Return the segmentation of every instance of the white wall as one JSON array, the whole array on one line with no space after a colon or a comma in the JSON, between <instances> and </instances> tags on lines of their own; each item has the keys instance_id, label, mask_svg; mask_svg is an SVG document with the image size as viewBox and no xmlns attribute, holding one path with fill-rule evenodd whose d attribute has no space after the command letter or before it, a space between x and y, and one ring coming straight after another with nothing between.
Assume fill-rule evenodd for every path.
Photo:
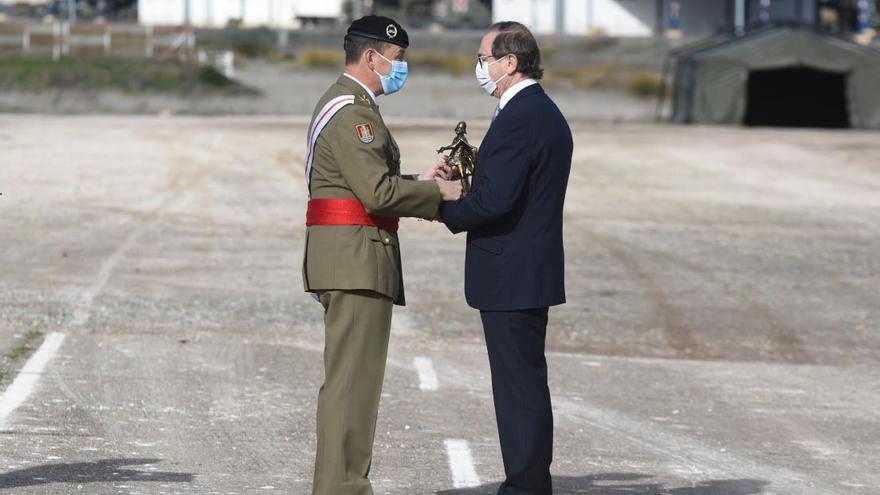
<instances>
[{"instance_id":1,"label":"white wall","mask_svg":"<svg viewBox=\"0 0 880 495\"><path fill-rule=\"evenodd\" d=\"M556 12L556 0L493 0L493 22L508 21L516 21L525 25L536 34L547 34L555 32Z\"/></svg>"},{"instance_id":2,"label":"white wall","mask_svg":"<svg viewBox=\"0 0 880 495\"><path fill-rule=\"evenodd\" d=\"M565 33L578 35L587 34L592 31L601 31L614 36L650 36L653 32L656 12L654 0L493 0L493 22L508 20L522 22L537 34L551 34L557 32L557 2L564 2L563 9L562 27Z\"/></svg>"},{"instance_id":3,"label":"white wall","mask_svg":"<svg viewBox=\"0 0 880 495\"><path fill-rule=\"evenodd\" d=\"M563 25L565 33L575 35L584 35L590 32L589 28L591 19L590 17L591 13L593 0L584 0L576 1L568 0L565 5L565 13Z\"/></svg>"},{"instance_id":4,"label":"white wall","mask_svg":"<svg viewBox=\"0 0 880 495\"><path fill-rule=\"evenodd\" d=\"M294 18L292 4L291 0L248 0L245 6L243 20L244 24L250 26L266 25L271 26L286 26L292 23Z\"/></svg>"},{"instance_id":5,"label":"white wall","mask_svg":"<svg viewBox=\"0 0 880 495\"><path fill-rule=\"evenodd\" d=\"M183 0L138 0L138 15L140 24L153 25L179 25L185 22L184 4Z\"/></svg>"},{"instance_id":6,"label":"white wall","mask_svg":"<svg viewBox=\"0 0 880 495\"><path fill-rule=\"evenodd\" d=\"M190 21L193 25L213 27L220 27L224 26L232 19L236 19L240 18L240 0L189 0L190 10Z\"/></svg>"},{"instance_id":7,"label":"white wall","mask_svg":"<svg viewBox=\"0 0 880 495\"><path fill-rule=\"evenodd\" d=\"M655 2L651 0L586 0L587 8L592 7L591 15L593 22L593 27L600 29L612 36L636 37L643 36L651 36L654 32L654 27L656 16Z\"/></svg>"},{"instance_id":8,"label":"white wall","mask_svg":"<svg viewBox=\"0 0 880 495\"><path fill-rule=\"evenodd\" d=\"M231 20L242 19L245 26L295 27L297 17L339 18L342 14L342 0L189 0L189 20L193 25L200 26L223 27ZM187 0L139 0L138 5L139 23L153 25L169 24L174 25L183 24L187 19L185 11Z\"/></svg>"},{"instance_id":9,"label":"white wall","mask_svg":"<svg viewBox=\"0 0 880 495\"><path fill-rule=\"evenodd\" d=\"M343 4L343 0L293 0L293 8L294 16L302 18L340 18L343 14L342 10Z\"/></svg>"}]
</instances>

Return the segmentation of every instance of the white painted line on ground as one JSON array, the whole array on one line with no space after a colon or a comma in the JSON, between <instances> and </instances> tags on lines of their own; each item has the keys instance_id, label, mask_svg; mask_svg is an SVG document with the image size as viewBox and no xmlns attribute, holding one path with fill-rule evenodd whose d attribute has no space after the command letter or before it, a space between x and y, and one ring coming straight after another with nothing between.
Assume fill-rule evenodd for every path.
<instances>
[{"instance_id":1,"label":"white painted line on ground","mask_svg":"<svg viewBox=\"0 0 880 495\"><path fill-rule=\"evenodd\" d=\"M54 332L48 335L38 350L30 358L9 387L0 399L0 429L4 426L6 419L13 412L24 402L33 390L46 366L56 354L65 338L65 334Z\"/></svg>"},{"instance_id":2,"label":"white painted line on ground","mask_svg":"<svg viewBox=\"0 0 880 495\"><path fill-rule=\"evenodd\" d=\"M76 328L82 326L89 320L94 302L96 298L104 289L108 283L111 276L116 267L121 261L126 253L136 242L146 229L146 225L142 225L129 234L125 238L102 264L95 279L90 287L80 293L79 300L73 309L73 316L70 323L70 328Z\"/></svg>"},{"instance_id":3,"label":"white painted line on ground","mask_svg":"<svg viewBox=\"0 0 880 495\"><path fill-rule=\"evenodd\" d=\"M424 357L414 357L414 364L419 376L420 384L420 389L426 391L436 391L438 388L438 379L431 359Z\"/></svg>"},{"instance_id":4,"label":"white painted line on ground","mask_svg":"<svg viewBox=\"0 0 880 495\"><path fill-rule=\"evenodd\" d=\"M472 456L467 441L451 439L444 440L446 448L453 479L454 488L466 488L478 486L480 482L474 468Z\"/></svg>"},{"instance_id":5,"label":"white painted line on ground","mask_svg":"<svg viewBox=\"0 0 880 495\"><path fill-rule=\"evenodd\" d=\"M120 242L111 254L104 260L92 285L81 293L73 309L73 315L68 327L74 329L85 325L90 318L95 300L108 284L111 276L126 255L127 251L137 243L142 235L148 231L158 220L158 215L172 203L181 193L182 189L178 188L158 199L155 206L144 212L144 220Z\"/></svg>"}]
</instances>

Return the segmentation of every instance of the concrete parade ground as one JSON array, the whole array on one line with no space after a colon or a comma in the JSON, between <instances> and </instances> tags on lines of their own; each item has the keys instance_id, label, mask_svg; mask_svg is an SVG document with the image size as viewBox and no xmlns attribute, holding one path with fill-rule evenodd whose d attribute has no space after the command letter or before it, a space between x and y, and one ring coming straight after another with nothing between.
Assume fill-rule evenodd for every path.
<instances>
[{"instance_id":1,"label":"concrete parade ground","mask_svg":"<svg viewBox=\"0 0 880 495\"><path fill-rule=\"evenodd\" d=\"M554 469L557 495L872 495L880 492L880 137L878 133L596 124L573 124L576 147L566 203L567 304L550 310L548 356L556 427ZM306 197L302 166L307 122L296 118L68 117L1 115L0 125L0 363L0 494L309 494L313 466L316 398L322 379L322 309L303 290L300 276ZM436 223L406 219L400 232L408 306L396 309L371 475L377 495L492 495L503 477L480 315L463 302L464 239ZM455 122L388 120L402 151L404 172L417 172L436 161L434 150L450 141ZM488 122L472 121L471 141L480 142Z\"/></svg>"}]
</instances>

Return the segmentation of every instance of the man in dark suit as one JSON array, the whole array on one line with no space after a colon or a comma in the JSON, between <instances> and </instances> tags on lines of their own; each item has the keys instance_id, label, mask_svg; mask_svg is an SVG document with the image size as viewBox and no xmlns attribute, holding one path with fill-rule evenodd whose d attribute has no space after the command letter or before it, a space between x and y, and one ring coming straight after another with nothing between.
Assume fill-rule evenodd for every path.
<instances>
[{"instance_id":1,"label":"man in dark suit","mask_svg":"<svg viewBox=\"0 0 880 495\"><path fill-rule=\"evenodd\" d=\"M571 164L573 145L571 132L563 115L537 82L542 76L540 51L533 36L525 26L512 22L494 24L482 39L476 73L482 88L500 100L492 123L480 147L470 194L463 199L441 203L441 218L453 233L467 231L465 286L467 303L481 312L490 363L496 416L506 477L498 495L548 495L552 493L550 466L552 461L553 421L544 350L549 307L564 303L563 205Z\"/></svg>"}]
</instances>

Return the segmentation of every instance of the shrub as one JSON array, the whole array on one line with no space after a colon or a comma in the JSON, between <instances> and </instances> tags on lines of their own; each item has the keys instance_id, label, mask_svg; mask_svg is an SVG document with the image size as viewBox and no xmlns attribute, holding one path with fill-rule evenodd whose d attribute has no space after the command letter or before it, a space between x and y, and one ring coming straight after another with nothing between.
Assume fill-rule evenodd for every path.
<instances>
[{"instance_id":1,"label":"shrub","mask_svg":"<svg viewBox=\"0 0 880 495\"><path fill-rule=\"evenodd\" d=\"M125 92L142 92L186 94L215 93L246 95L260 94L256 90L229 79L212 67L202 67L171 60L154 60L99 57L65 58L55 62L48 58L5 58L0 66L0 89L36 92L58 89L97 90L115 90Z\"/></svg>"},{"instance_id":2,"label":"shrub","mask_svg":"<svg viewBox=\"0 0 880 495\"><path fill-rule=\"evenodd\" d=\"M651 72L640 72L631 76L627 86L627 91L631 94L643 98L653 97L657 95L661 86L661 78L657 73Z\"/></svg>"},{"instance_id":3,"label":"shrub","mask_svg":"<svg viewBox=\"0 0 880 495\"><path fill-rule=\"evenodd\" d=\"M308 69L341 69L344 65L344 54L341 50L319 49L305 49L299 55L299 61L301 66Z\"/></svg>"}]
</instances>

